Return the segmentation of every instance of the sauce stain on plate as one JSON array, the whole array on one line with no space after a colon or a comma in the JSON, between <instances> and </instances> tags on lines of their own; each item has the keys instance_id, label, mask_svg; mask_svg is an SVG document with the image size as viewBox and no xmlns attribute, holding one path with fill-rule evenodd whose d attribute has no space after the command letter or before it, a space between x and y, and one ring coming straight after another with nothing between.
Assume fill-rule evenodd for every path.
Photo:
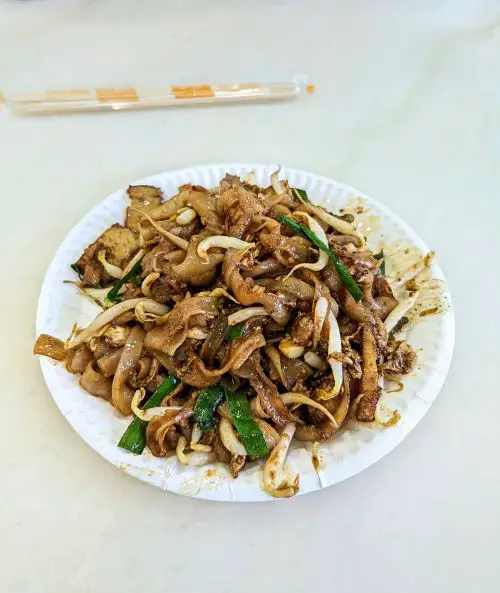
<instances>
[{"instance_id":1,"label":"sauce stain on plate","mask_svg":"<svg viewBox=\"0 0 500 593\"><path fill-rule=\"evenodd\" d=\"M216 490L223 486L227 482L230 477L227 471L221 467L213 465L209 467L201 469L195 476L184 481L179 489L178 493L188 496L195 496L203 490Z\"/></svg>"},{"instance_id":2,"label":"sauce stain on plate","mask_svg":"<svg viewBox=\"0 0 500 593\"><path fill-rule=\"evenodd\" d=\"M359 197L350 197L340 210L341 214L350 214L354 216L355 220L355 225L358 230L363 236L368 237L373 233L379 231L382 226L380 217L375 213L373 211L369 203L365 198Z\"/></svg>"}]
</instances>

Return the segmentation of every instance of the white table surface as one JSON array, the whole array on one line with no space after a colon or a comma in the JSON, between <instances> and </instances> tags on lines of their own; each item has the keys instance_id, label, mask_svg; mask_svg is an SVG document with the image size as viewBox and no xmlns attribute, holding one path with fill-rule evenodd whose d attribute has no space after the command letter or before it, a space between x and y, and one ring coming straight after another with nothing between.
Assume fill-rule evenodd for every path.
<instances>
[{"instance_id":1,"label":"white table surface","mask_svg":"<svg viewBox=\"0 0 500 593\"><path fill-rule=\"evenodd\" d=\"M500 84L500 5L498 0L264 1L24 1L0 1L0 88L3 92L154 83L287 79L296 72L308 73L318 89L311 99L284 104L169 110L30 119L0 118L0 178L2 262L1 321L2 426L0 433L0 591L10 592L247 592L266 591L294 593L319 591L384 593L495 592L500 589L499 534L500 522L499 441L500 395L494 373L499 364ZM282 504L238 505L207 503L162 492L128 477L93 453L70 428L51 400L32 352L35 309L42 277L59 243L82 215L111 192L144 175L184 165L229 161L280 162L338 178L371 194L401 214L436 251L451 287L457 318L457 341L451 373L431 412L399 448L370 469L338 486Z\"/></svg>"}]
</instances>

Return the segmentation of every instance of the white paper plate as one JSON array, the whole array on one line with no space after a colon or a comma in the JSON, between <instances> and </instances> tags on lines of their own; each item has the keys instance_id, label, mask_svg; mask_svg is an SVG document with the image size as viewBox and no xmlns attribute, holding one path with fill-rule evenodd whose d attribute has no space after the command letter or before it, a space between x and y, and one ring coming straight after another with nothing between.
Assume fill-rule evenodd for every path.
<instances>
[{"instance_id":1,"label":"white paper plate","mask_svg":"<svg viewBox=\"0 0 500 593\"><path fill-rule=\"evenodd\" d=\"M442 386L450 365L454 340L454 317L444 277L438 266L432 265L432 275L436 280L428 286L434 304L439 299L440 314L423 317L404 334L418 353L418 369L406 379L404 391L384 396L391 407L399 409L402 419L397 425L387 429L353 426L331 443L320 446L321 468L316 472L311 461L310 445L297 444L289 454L288 461L291 470L300 472L299 495L332 485L362 471L393 449L416 425L428 410ZM129 474L165 490L206 499L225 501L264 501L273 499L261 488L261 468L256 464L240 474L237 480L233 480L221 463L196 469L180 465L175 458L155 458L148 451L138 457L115 446L130 420L119 416L109 404L84 392L78 385L78 378L66 372L64 367L41 356L40 361L45 381L58 407L74 429L91 447L106 459ZM112 194L90 212L68 235L58 250L45 276L39 301L36 326L37 334L47 333L65 340L74 323L85 327L99 311L91 301L78 294L74 286L62 282L73 277L69 266L98 235L115 222L123 222L127 199L125 189ZM385 207L350 187L330 179L299 170L283 167L280 176L289 180L291 186L304 188L312 200L336 211L343 206L351 210L361 206L364 212L357 217L372 249L384 246L387 253L395 253L387 258L389 276L396 274L419 254L429 251L413 230ZM190 183L210 187L216 186L226 172L242 176L251 170L256 171L259 185L267 185L276 165L217 164L183 169L152 176L136 182L160 187L166 198L174 195L181 184Z\"/></svg>"}]
</instances>

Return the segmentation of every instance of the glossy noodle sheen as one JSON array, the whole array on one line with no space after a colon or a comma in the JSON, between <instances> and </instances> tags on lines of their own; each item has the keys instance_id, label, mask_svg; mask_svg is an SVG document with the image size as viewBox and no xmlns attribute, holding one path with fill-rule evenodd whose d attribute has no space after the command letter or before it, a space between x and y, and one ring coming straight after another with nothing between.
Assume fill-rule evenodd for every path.
<instances>
[{"instance_id":1,"label":"glossy noodle sheen","mask_svg":"<svg viewBox=\"0 0 500 593\"><path fill-rule=\"evenodd\" d=\"M299 477L284 471L290 441L328 441L351 419L374 422L384 371L392 377L411 372L417 359L410 345L394 337L400 317L412 307L417 297L399 303L383 275L381 264L357 233L355 219L346 224L333 214L307 204L305 192L293 190L276 173L268 187L257 187L229 174L213 189L186 184L170 200L163 200L159 188L146 186L129 187L131 202L124 225L114 224L86 248L76 263L82 290L100 290L104 311L86 328L77 329L66 343L45 334L38 337L34 352L63 362L69 372L80 375L80 385L90 394L104 399L133 421L120 445L137 454L147 445L154 456L176 455L182 465L199 465L219 460L235 478L257 454L266 457L264 487L275 497L292 496L299 489ZM305 222L314 236L299 234L279 216ZM328 258L318 251L316 237L330 253ZM141 412L154 406L154 414ZM138 417L132 417L132 401Z\"/></svg>"}]
</instances>

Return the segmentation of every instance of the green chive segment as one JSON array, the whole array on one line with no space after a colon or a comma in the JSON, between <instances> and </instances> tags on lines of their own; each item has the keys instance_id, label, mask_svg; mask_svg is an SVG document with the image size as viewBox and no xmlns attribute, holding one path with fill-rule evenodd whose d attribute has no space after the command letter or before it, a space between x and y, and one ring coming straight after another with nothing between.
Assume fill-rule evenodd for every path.
<instances>
[{"instance_id":1,"label":"green chive segment","mask_svg":"<svg viewBox=\"0 0 500 593\"><path fill-rule=\"evenodd\" d=\"M376 260L382 260L379 268L382 275L384 276L386 275L386 271L385 260L383 250L381 250L381 251L373 256Z\"/></svg>"},{"instance_id":2,"label":"green chive segment","mask_svg":"<svg viewBox=\"0 0 500 593\"><path fill-rule=\"evenodd\" d=\"M130 281L134 282L136 285L139 280L140 282L141 268L141 263L139 260L131 269L128 273L121 278L116 281L113 286L107 294L104 301L108 304L120 302L121 298L119 294L118 295L119 291L124 284Z\"/></svg>"},{"instance_id":3,"label":"green chive segment","mask_svg":"<svg viewBox=\"0 0 500 593\"><path fill-rule=\"evenodd\" d=\"M292 194L294 199L302 200L309 203L310 201L309 199L306 191L302 189L296 188L291 188Z\"/></svg>"},{"instance_id":4,"label":"green chive segment","mask_svg":"<svg viewBox=\"0 0 500 593\"><path fill-rule=\"evenodd\" d=\"M146 442L146 429L148 422L136 417L134 417L119 441L118 446L131 452L137 454L141 454L145 448ZM158 388L149 398L144 405L142 409L148 409L160 405L165 396L171 393L175 387L179 384L179 380L174 376L168 376L161 384Z\"/></svg>"},{"instance_id":5,"label":"green chive segment","mask_svg":"<svg viewBox=\"0 0 500 593\"><path fill-rule=\"evenodd\" d=\"M220 386L216 385L201 389L194 409L194 418L195 422L203 432L213 429L213 418L217 407L221 401L224 395L224 389Z\"/></svg>"},{"instance_id":6,"label":"green chive segment","mask_svg":"<svg viewBox=\"0 0 500 593\"><path fill-rule=\"evenodd\" d=\"M225 389L225 397L233 423L246 450L248 455L258 457L266 456L268 453L268 448L261 430L254 419L245 393L240 391L238 392L231 392Z\"/></svg>"},{"instance_id":7,"label":"green chive segment","mask_svg":"<svg viewBox=\"0 0 500 593\"><path fill-rule=\"evenodd\" d=\"M77 275L80 281L84 280L83 279L83 275L82 271L79 266L75 263L71 263L70 267Z\"/></svg>"},{"instance_id":8,"label":"green chive segment","mask_svg":"<svg viewBox=\"0 0 500 593\"><path fill-rule=\"evenodd\" d=\"M284 215L280 215L278 218L279 222L288 226L296 232L305 236L317 247L326 253L336 269L346 288L356 301L362 300L362 291L353 278L345 265L340 260L336 254L307 227L304 225L299 223Z\"/></svg>"},{"instance_id":9,"label":"green chive segment","mask_svg":"<svg viewBox=\"0 0 500 593\"><path fill-rule=\"evenodd\" d=\"M243 335L243 331L244 323L242 322L237 324L233 326L229 327L226 333L226 339L228 340L232 340L241 338Z\"/></svg>"}]
</instances>

